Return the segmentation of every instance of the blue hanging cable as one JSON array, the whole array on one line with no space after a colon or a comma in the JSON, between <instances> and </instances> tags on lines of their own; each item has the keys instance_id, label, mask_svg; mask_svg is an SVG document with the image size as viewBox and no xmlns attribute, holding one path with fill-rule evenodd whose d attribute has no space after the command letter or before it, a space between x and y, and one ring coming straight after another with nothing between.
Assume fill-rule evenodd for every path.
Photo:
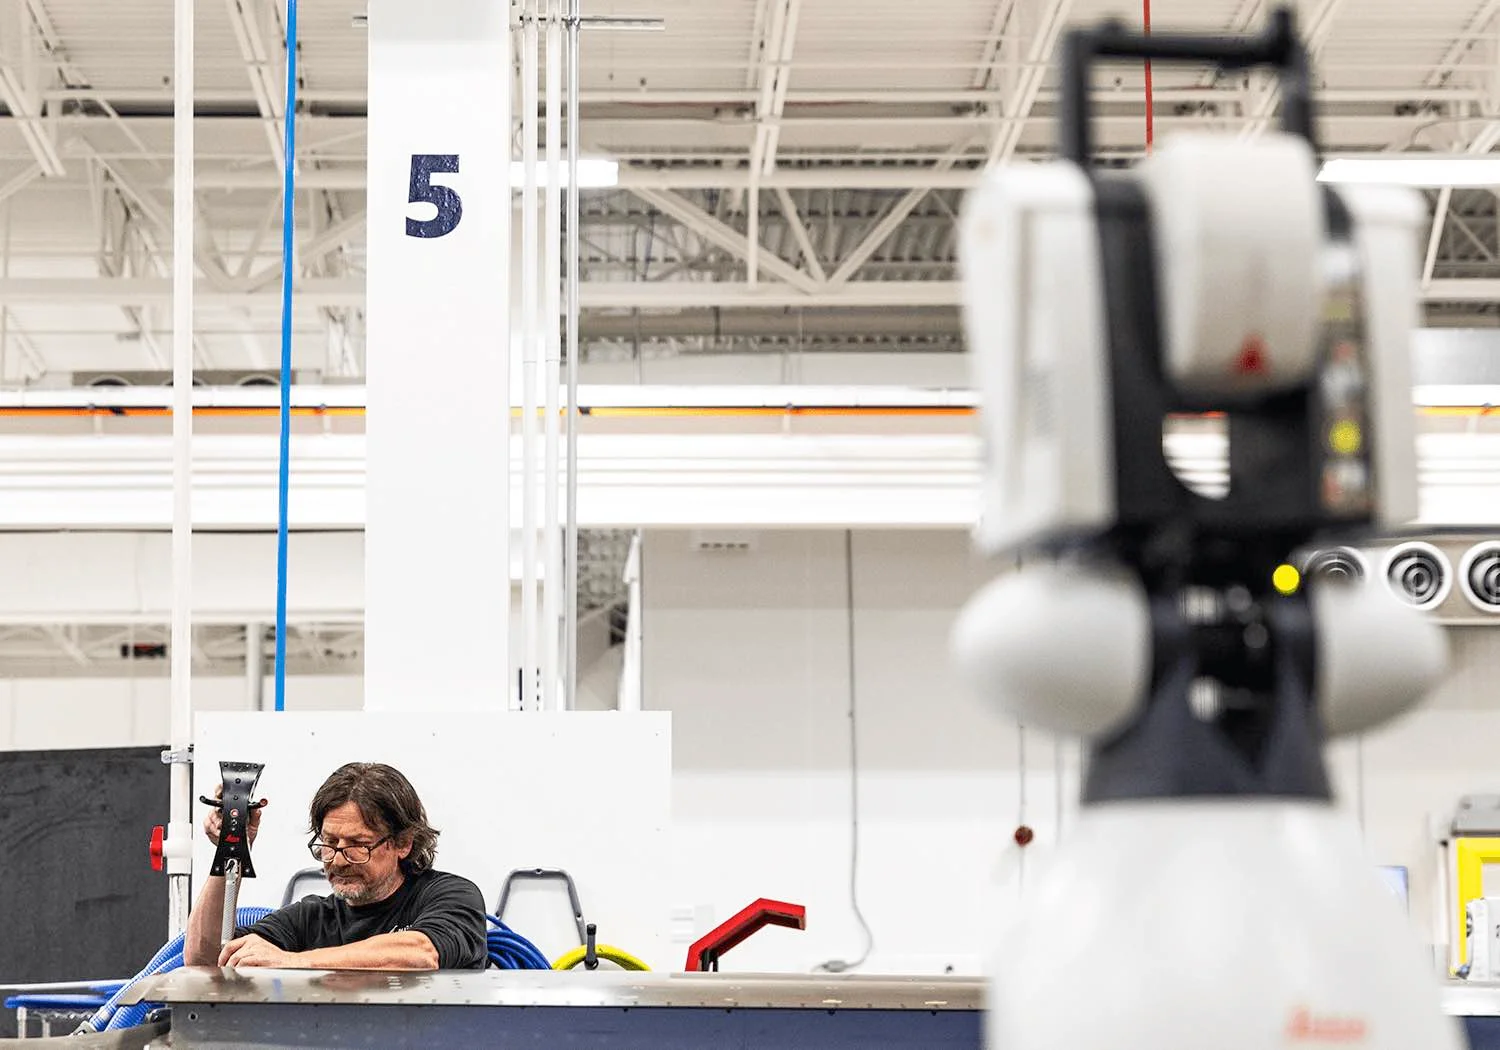
<instances>
[{"instance_id":1,"label":"blue hanging cable","mask_svg":"<svg viewBox=\"0 0 1500 1050\"><path fill-rule=\"evenodd\" d=\"M297 0L286 0L286 76L283 220L282 314L280 376L277 581L275 639L275 710L281 713L285 708L286 608L287 604L290 431L292 367L292 296L294 269L295 195L297 46Z\"/></svg>"}]
</instances>

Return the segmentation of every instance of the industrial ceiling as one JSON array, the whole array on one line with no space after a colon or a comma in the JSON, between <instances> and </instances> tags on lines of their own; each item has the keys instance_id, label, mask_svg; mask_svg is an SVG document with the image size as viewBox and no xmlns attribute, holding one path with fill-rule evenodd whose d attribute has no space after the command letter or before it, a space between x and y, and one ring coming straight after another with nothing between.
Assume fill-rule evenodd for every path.
<instances>
[{"instance_id":1,"label":"industrial ceiling","mask_svg":"<svg viewBox=\"0 0 1500 1050\"><path fill-rule=\"evenodd\" d=\"M1048 154L1056 99L1050 55L1069 21L1142 15L1136 5L1095 0L698 0L617 0L586 5L588 14L664 18L664 32L588 31L581 68L583 152L621 161L620 187L584 194L585 354L686 353L735 349L951 351L963 348L956 316L954 222L964 188L987 163ZM9 384L165 370L169 339L172 8L159 0L0 0L0 227L0 377ZM198 368L234 374L274 369L278 344L279 186L284 36L278 0L205 0L198 4ZM1488 152L1500 137L1500 3L1490 0L1306 0L1296 6L1316 59L1325 147L1331 153L1403 150ZM300 277L295 353L302 374L353 380L362 375L367 32L360 0L304 3L300 31L299 179ZM1429 194L1439 219L1424 261L1430 324L1491 324L1500 265L1495 196L1487 190ZM1267 80L1157 67L1153 111L1158 136L1182 127L1264 128L1274 120L1278 98ZM1143 70L1123 64L1096 82L1105 156L1127 162L1144 149ZM1155 0L1155 24L1214 31L1246 30L1265 18L1262 0ZM488 99L454 99L484 120Z\"/></svg>"}]
</instances>

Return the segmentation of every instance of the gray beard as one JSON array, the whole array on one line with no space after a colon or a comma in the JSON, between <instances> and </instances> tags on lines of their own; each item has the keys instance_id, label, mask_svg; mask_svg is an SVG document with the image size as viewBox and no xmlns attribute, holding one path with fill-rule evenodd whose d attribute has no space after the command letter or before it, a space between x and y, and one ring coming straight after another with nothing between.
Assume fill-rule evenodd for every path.
<instances>
[{"instance_id":1,"label":"gray beard","mask_svg":"<svg viewBox=\"0 0 1500 1050\"><path fill-rule=\"evenodd\" d=\"M400 887L399 873L387 883L379 885L364 884L357 890L343 890L333 887L333 895L340 900L352 906L359 906L381 902L392 894Z\"/></svg>"}]
</instances>

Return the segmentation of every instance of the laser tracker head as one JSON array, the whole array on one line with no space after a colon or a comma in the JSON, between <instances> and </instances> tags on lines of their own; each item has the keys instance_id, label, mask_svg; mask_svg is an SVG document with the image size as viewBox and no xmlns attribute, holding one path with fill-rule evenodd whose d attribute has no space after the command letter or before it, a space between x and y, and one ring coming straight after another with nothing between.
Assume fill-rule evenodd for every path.
<instances>
[{"instance_id":1,"label":"laser tracker head","mask_svg":"<svg viewBox=\"0 0 1500 1050\"><path fill-rule=\"evenodd\" d=\"M1020 557L1025 567L984 587L960 616L953 641L960 670L984 697L1030 725L1095 741L1091 798L1259 793L1327 797L1320 745L1326 735L1367 729L1409 708L1439 676L1446 658L1440 629L1376 589L1345 594L1325 577L1304 588L1293 559L1300 550L1371 530L1396 531L1418 513L1409 347L1417 321L1417 239L1425 212L1417 194L1393 188L1320 185L1307 59L1289 10L1279 10L1259 37L1139 36L1117 22L1069 33L1063 47L1060 159L994 169L966 201L961 236L966 327L979 394L985 458L980 546ZM1102 170L1093 157L1086 95L1093 66L1106 57L1210 63L1227 72L1268 65L1280 75L1282 129L1258 135L1187 133L1169 137L1134 170Z\"/></svg>"}]
</instances>

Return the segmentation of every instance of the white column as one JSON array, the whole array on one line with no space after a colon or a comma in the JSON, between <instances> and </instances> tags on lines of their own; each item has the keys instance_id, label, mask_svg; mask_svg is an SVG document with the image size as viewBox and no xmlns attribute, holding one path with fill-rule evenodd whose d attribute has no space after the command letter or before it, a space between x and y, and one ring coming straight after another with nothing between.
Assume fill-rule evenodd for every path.
<instances>
[{"instance_id":1,"label":"white column","mask_svg":"<svg viewBox=\"0 0 1500 1050\"><path fill-rule=\"evenodd\" d=\"M265 671L264 648L266 633L266 627L264 623L254 622L246 625L246 673L247 709L251 711L267 711L265 692Z\"/></svg>"},{"instance_id":2,"label":"white column","mask_svg":"<svg viewBox=\"0 0 1500 1050\"><path fill-rule=\"evenodd\" d=\"M373 710L504 710L507 705L509 578L507 341L511 201L509 185L511 48L507 5L482 0L370 0L369 88L366 615L365 708ZM472 449L486 468L452 456L452 448Z\"/></svg>"},{"instance_id":3,"label":"white column","mask_svg":"<svg viewBox=\"0 0 1500 1050\"><path fill-rule=\"evenodd\" d=\"M192 531L191 496L193 336L195 138L194 133L194 14L192 0L176 0L174 7L174 73L173 362L172 433L173 450L173 506L171 556L172 597L170 635L170 748L178 757L185 754L192 740ZM174 936L187 928L190 904L192 813L191 766L181 760L170 765L170 811L165 850L169 884L169 933Z\"/></svg>"}]
</instances>

